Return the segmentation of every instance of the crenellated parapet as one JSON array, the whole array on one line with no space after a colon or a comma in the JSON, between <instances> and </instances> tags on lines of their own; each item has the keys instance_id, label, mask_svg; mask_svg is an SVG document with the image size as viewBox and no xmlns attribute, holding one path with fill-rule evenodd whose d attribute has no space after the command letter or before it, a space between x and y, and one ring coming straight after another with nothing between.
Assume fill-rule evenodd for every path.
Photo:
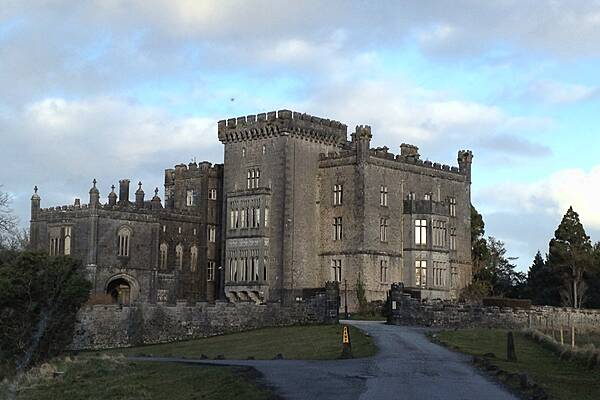
<instances>
[{"instance_id":1,"label":"crenellated parapet","mask_svg":"<svg viewBox=\"0 0 600 400\"><path fill-rule=\"evenodd\" d=\"M346 142L347 134L347 126L338 121L321 118L288 110L281 110L218 121L218 138L223 143L227 143L252 140L288 134L302 136L308 140L322 142L328 144L341 144Z\"/></svg>"}]
</instances>

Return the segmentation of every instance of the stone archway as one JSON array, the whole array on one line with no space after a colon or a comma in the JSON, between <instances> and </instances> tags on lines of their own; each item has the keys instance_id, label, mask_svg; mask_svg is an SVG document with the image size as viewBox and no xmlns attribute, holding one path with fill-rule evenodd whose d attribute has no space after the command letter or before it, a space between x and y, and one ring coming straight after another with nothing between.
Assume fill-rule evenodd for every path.
<instances>
[{"instance_id":1,"label":"stone archway","mask_svg":"<svg viewBox=\"0 0 600 400\"><path fill-rule=\"evenodd\" d=\"M108 279L105 287L105 291L112 299L114 304L124 305L127 306L135 302L139 295L139 286L136 279L129 275L125 274L119 274Z\"/></svg>"}]
</instances>

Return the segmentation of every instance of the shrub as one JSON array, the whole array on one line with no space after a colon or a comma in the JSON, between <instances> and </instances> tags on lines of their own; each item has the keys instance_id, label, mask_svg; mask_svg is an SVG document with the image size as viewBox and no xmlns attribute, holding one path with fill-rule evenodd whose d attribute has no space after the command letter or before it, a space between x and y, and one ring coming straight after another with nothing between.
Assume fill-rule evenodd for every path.
<instances>
[{"instance_id":1,"label":"shrub","mask_svg":"<svg viewBox=\"0 0 600 400\"><path fill-rule=\"evenodd\" d=\"M531 300L525 299L500 298L492 297L487 297L482 299L482 303L484 306L507 307L512 308L531 309Z\"/></svg>"}]
</instances>

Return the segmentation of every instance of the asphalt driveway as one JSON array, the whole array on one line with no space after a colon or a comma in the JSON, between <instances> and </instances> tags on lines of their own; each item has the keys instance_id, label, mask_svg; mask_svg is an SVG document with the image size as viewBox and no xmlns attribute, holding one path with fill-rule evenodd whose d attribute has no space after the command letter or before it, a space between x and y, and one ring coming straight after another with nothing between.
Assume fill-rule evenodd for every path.
<instances>
[{"instance_id":1,"label":"asphalt driveway","mask_svg":"<svg viewBox=\"0 0 600 400\"><path fill-rule=\"evenodd\" d=\"M429 341L421 329L386 325L380 322L362 321L345 321L369 333L376 342L380 350L375 357L363 359L320 361L290 360L197 360L170 358L144 358L145 360L211 364L252 366L262 373L266 381L283 397L290 400L297 399L315 400L340 399L348 400L361 399L377 400L382 399L430 399L451 400L456 399L517 400L514 396L502 387L479 373L469 362L468 357L450 351Z\"/></svg>"}]
</instances>

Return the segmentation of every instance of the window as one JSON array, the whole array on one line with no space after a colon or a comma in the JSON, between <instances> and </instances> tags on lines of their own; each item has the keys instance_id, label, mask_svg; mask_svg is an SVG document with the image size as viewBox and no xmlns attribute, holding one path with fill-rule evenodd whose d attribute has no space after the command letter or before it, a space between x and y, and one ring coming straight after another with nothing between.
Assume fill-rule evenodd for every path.
<instances>
[{"instance_id":1,"label":"window","mask_svg":"<svg viewBox=\"0 0 600 400\"><path fill-rule=\"evenodd\" d=\"M343 200L343 185L341 184L335 184L333 188L333 205L341 205Z\"/></svg>"},{"instance_id":2,"label":"window","mask_svg":"<svg viewBox=\"0 0 600 400\"><path fill-rule=\"evenodd\" d=\"M208 196L209 200L217 200L217 190L215 189L209 189Z\"/></svg>"},{"instance_id":3,"label":"window","mask_svg":"<svg viewBox=\"0 0 600 400\"><path fill-rule=\"evenodd\" d=\"M259 258L255 256L256 257L252 257L252 280L257 281L260 279L259 274Z\"/></svg>"},{"instance_id":4,"label":"window","mask_svg":"<svg viewBox=\"0 0 600 400\"><path fill-rule=\"evenodd\" d=\"M266 145L263 144L262 147L262 154L264 155L266 152Z\"/></svg>"},{"instance_id":5,"label":"window","mask_svg":"<svg viewBox=\"0 0 600 400\"><path fill-rule=\"evenodd\" d=\"M265 208L264 217L264 227L267 228L268 228L269 224L269 208Z\"/></svg>"},{"instance_id":6,"label":"window","mask_svg":"<svg viewBox=\"0 0 600 400\"><path fill-rule=\"evenodd\" d=\"M333 227L333 240L342 240L343 234L342 221L342 217L336 217L334 218Z\"/></svg>"},{"instance_id":7,"label":"window","mask_svg":"<svg viewBox=\"0 0 600 400\"><path fill-rule=\"evenodd\" d=\"M416 200L416 196L414 192L409 192L407 195L407 200Z\"/></svg>"},{"instance_id":8,"label":"window","mask_svg":"<svg viewBox=\"0 0 600 400\"><path fill-rule=\"evenodd\" d=\"M215 262L213 261L208 261L207 268L207 280L210 281L214 281L215 267Z\"/></svg>"},{"instance_id":9,"label":"window","mask_svg":"<svg viewBox=\"0 0 600 400\"><path fill-rule=\"evenodd\" d=\"M380 205L383 206L387 207L388 203L388 190L387 186L382 186L384 185L380 186Z\"/></svg>"},{"instance_id":10,"label":"window","mask_svg":"<svg viewBox=\"0 0 600 400\"><path fill-rule=\"evenodd\" d=\"M186 203L187 206L193 206L194 204L194 191L192 190L187 190Z\"/></svg>"},{"instance_id":11,"label":"window","mask_svg":"<svg viewBox=\"0 0 600 400\"><path fill-rule=\"evenodd\" d=\"M69 226L64 228L64 255L70 255L71 253L71 241L72 243L71 236L71 227Z\"/></svg>"},{"instance_id":12,"label":"window","mask_svg":"<svg viewBox=\"0 0 600 400\"><path fill-rule=\"evenodd\" d=\"M242 279L243 281L247 281L249 276L249 266L248 259L249 258L245 257L242 259L243 263Z\"/></svg>"},{"instance_id":13,"label":"window","mask_svg":"<svg viewBox=\"0 0 600 400\"><path fill-rule=\"evenodd\" d=\"M239 211L237 210L234 211L235 220L234 227L235 229L239 228L240 221L239 220Z\"/></svg>"},{"instance_id":14,"label":"window","mask_svg":"<svg viewBox=\"0 0 600 400\"><path fill-rule=\"evenodd\" d=\"M433 280L434 286L439 287L445 287L446 285L446 264L442 262L435 262L434 260L433 265Z\"/></svg>"},{"instance_id":15,"label":"window","mask_svg":"<svg viewBox=\"0 0 600 400\"><path fill-rule=\"evenodd\" d=\"M447 236L446 221L432 220L433 236L433 246L438 247L444 247L446 244L446 234Z\"/></svg>"},{"instance_id":16,"label":"window","mask_svg":"<svg viewBox=\"0 0 600 400\"><path fill-rule=\"evenodd\" d=\"M249 169L247 175L247 189L252 189L257 188L259 187L260 177L260 169Z\"/></svg>"},{"instance_id":17,"label":"window","mask_svg":"<svg viewBox=\"0 0 600 400\"><path fill-rule=\"evenodd\" d=\"M246 149L244 146L242 149L242 157L245 157L246 155Z\"/></svg>"},{"instance_id":18,"label":"window","mask_svg":"<svg viewBox=\"0 0 600 400\"><path fill-rule=\"evenodd\" d=\"M388 261L386 260L380 260L380 282L384 283L388 281Z\"/></svg>"},{"instance_id":19,"label":"window","mask_svg":"<svg viewBox=\"0 0 600 400\"><path fill-rule=\"evenodd\" d=\"M238 260L235 258L230 258L229 261L230 281L237 281L238 279L238 275L237 268Z\"/></svg>"},{"instance_id":20,"label":"window","mask_svg":"<svg viewBox=\"0 0 600 400\"><path fill-rule=\"evenodd\" d=\"M254 208L253 211L254 215L253 222L253 227L256 228L260 227L260 208Z\"/></svg>"},{"instance_id":21,"label":"window","mask_svg":"<svg viewBox=\"0 0 600 400\"><path fill-rule=\"evenodd\" d=\"M247 224L247 222L246 209L242 209L240 213L241 223L241 228L246 228Z\"/></svg>"},{"instance_id":22,"label":"window","mask_svg":"<svg viewBox=\"0 0 600 400\"><path fill-rule=\"evenodd\" d=\"M118 232L118 256L123 257L129 257L130 253L130 245L131 229L128 227L121 227Z\"/></svg>"},{"instance_id":23,"label":"window","mask_svg":"<svg viewBox=\"0 0 600 400\"><path fill-rule=\"evenodd\" d=\"M268 258L266 257L264 257L263 264L263 280L266 281L267 281L268 277Z\"/></svg>"},{"instance_id":24,"label":"window","mask_svg":"<svg viewBox=\"0 0 600 400\"><path fill-rule=\"evenodd\" d=\"M182 227L180 227L182 226L178 227L178 233L181 234L182 232Z\"/></svg>"},{"instance_id":25,"label":"window","mask_svg":"<svg viewBox=\"0 0 600 400\"><path fill-rule=\"evenodd\" d=\"M198 253L197 246L193 245L190 249L190 271L195 272L197 269L197 265Z\"/></svg>"},{"instance_id":26,"label":"window","mask_svg":"<svg viewBox=\"0 0 600 400\"><path fill-rule=\"evenodd\" d=\"M175 252L176 250L176 265L178 270L180 270L182 269L183 261L183 248L181 244L178 244L176 247Z\"/></svg>"},{"instance_id":27,"label":"window","mask_svg":"<svg viewBox=\"0 0 600 400\"><path fill-rule=\"evenodd\" d=\"M341 269L342 267L342 260L340 259L334 259L332 260L331 261L331 265L332 271L331 269L332 274L331 275L332 281L339 282L341 282L342 278L341 279L342 273Z\"/></svg>"},{"instance_id":28,"label":"window","mask_svg":"<svg viewBox=\"0 0 600 400\"><path fill-rule=\"evenodd\" d=\"M429 201L431 201L432 197L431 193L426 193L424 196L424 200Z\"/></svg>"},{"instance_id":29,"label":"window","mask_svg":"<svg viewBox=\"0 0 600 400\"><path fill-rule=\"evenodd\" d=\"M162 270L166 270L167 268L167 258L168 246L165 242L160 245L160 269Z\"/></svg>"},{"instance_id":30,"label":"window","mask_svg":"<svg viewBox=\"0 0 600 400\"><path fill-rule=\"evenodd\" d=\"M216 227L212 225L209 225L208 228L208 241L212 243L214 243L216 240Z\"/></svg>"},{"instance_id":31,"label":"window","mask_svg":"<svg viewBox=\"0 0 600 400\"><path fill-rule=\"evenodd\" d=\"M383 242L387 242L387 237L388 219L386 218L381 218L380 221L380 241Z\"/></svg>"},{"instance_id":32,"label":"window","mask_svg":"<svg viewBox=\"0 0 600 400\"><path fill-rule=\"evenodd\" d=\"M427 261L423 260L419 260L415 261L415 285L421 287L425 287L427 283Z\"/></svg>"},{"instance_id":33,"label":"window","mask_svg":"<svg viewBox=\"0 0 600 400\"><path fill-rule=\"evenodd\" d=\"M456 228L452 227L454 228L450 228L450 242L449 244L450 250L456 250Z\"/></svg>"},{"instance_id":34,"label":"window","mask_svg":"<svg viewBox=\"0 0 600 400\"><path fill-rule=\"evenodd\" d=\"M450 197L449 200L449 211L450 217L456 217L456 198L454 197Z\"/></svg>"},{"instance_id":35,"label":"window","mask_svg":"<svg viewBox=\"0 0 600 400\"><path fill-rule=\"evenodd\" d=\"M58 237L51 237L50 239L50 243L49 254L52 256L59 255L60 253L60 238Z\"/></svg>"},{"instance_id":36,"label":"window","mask_svg":"<svg viewBox=\"0 0 600 400\"><path fill-rule=\"evenodd\" d=\"M427 243L427 221L423 219L419 219L415 220L415 244L418 245L426 245Z\"/></svg>"},{"instance_id":37,"label":"window","mask_svg":"<svg viewBox=\"0 0 600 400\"><path fill-rule=\"evenodd\" d=\"M167 229L166 225L163 225L162 227L162 231L165 232L166 232L166 227Z\"/></svg>"}]
</instances>

